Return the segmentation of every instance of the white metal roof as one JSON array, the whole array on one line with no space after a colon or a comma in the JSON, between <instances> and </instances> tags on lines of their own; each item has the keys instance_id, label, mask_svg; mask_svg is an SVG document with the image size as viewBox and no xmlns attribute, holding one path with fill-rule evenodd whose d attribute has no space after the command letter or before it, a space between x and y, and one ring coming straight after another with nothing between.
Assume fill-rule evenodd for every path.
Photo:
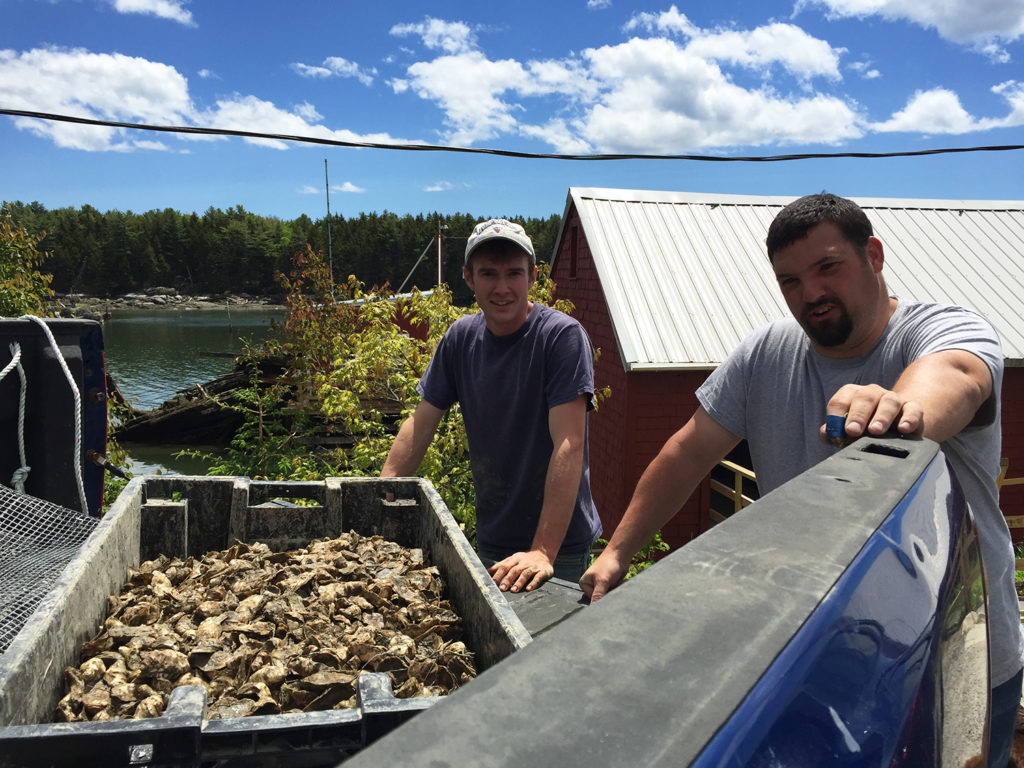
<instances>
[{"instance_id":1,"label":"white metal roof","mask_svg":"<svg viewBox=\"0 0 1024 768\"><path fill-rule=\"evenodd\" d=\"M764 240L773 216L794 197L769 197L573 187L569 190L565 213L575 204L596 267L626 370L713 369L751 330L788 313L767 258ZM1024 366L1024 201L976 201L855 198L867 213L885 250L884 274L890 293L901 298L960 304L984 314L999 331L1008 365Z\"/></svg>"}]
</instances>

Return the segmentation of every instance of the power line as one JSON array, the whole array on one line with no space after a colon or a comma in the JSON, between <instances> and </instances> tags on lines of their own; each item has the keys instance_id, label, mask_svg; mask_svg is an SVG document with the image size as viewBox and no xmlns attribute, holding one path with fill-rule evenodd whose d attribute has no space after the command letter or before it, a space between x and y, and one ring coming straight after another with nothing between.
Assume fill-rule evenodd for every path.
<instances>
[{"instance_id":1,"label":"power line","mask_svg":"<svg viewBox=\"0 0 1024 768\"><path fill-rule=\"evenodd\" d=\"M317 137L247 131L243 130L186 126L165 126L95 119L32 111L0 108L0 115L114 128L197 135L231 136L333 146L408 151L442 152L490 155L515 158L590 161L631 160L681 160L711 162L776 162L813 159L859 158L868 159L907 157L976 152L994 152L1022 150L1024 145L1002 145L940 148L922 150L887 152L860 152L806 153L762 156L738 155L734 156L679 154L578 154L536 153L489 148L478 148L410 143L391 143L347 141Z\"/></svg>"}]
</instances>

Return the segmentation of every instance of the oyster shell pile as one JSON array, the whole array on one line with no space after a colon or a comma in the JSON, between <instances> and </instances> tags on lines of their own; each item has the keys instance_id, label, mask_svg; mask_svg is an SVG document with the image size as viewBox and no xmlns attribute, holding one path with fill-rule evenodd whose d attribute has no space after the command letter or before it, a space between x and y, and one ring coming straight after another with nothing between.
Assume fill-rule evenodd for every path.
<instances>
[{"instance_id":1,"label":"oyster shell pile","mask_svg":"<svg viewBox=\"0 0 1024 768\"><path fill-rule=\"evenodd\" d=\"M184 560L162 557L144 563L132 573L121 595L109 597L110 611L99 635L83 644L80 666L66 668L69 691L57 706L57 722L156 717L163 713L171 689L183 685L203 685L207 688L208 717L218 718L324 710L355 705L357 676L364 671L387 672L397 697L444 695L476 675L472 655L461 640L461 620L442 597L443 583L436 568L425 564L420 549L406 549L379 536L365 537L352 531L337 538L316 540L306 548L274 554L266 545L238 543L226 550Z\"/></svg>"}]
</instances>

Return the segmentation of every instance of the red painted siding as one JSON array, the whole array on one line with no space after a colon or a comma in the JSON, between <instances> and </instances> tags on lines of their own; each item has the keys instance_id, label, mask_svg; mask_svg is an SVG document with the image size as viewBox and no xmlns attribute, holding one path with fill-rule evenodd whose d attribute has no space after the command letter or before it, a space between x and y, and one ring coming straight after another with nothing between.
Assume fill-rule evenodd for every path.
<instances>
[{"instance_id":1,"label":"red painted siding","mask_svg":"<svg viewBox=\"0 0 1024 768\"><path fill-rule=\"evenodd\" d=\"M1010 479L1024 477L1024 368L1007 368L1004 373L1001 408L1002 412L1002 456L1008 459L1008 468L1006 477ZM1000 493L1000 506L1005 516L1024 516L1024 484L1003 487ZM1013 534L1015 542L1024 542L1024 529L1014 529Z\"/></svg>"},{"instance_id":2,"label":"red painted siding","mask_svg":"<svg viewBox=\"0 0 1024 768\"><path fill-rule=\"evenodd\" d=\"M572 208L565 223L552 275L557 287L556 297L572 301L576 308L574 315L586 329L599 353L595 371L595 384L598 389L609 386L611 393L590 416L590 459L592 492L603 523L605 539L609 537L622 517L640 476L671 434L685 423L697 405L693 393L707 373L626 373L619 353L607 307L593 261L576 212ZM679 546L707 528L707 485L706 481L662 533L672 546ZM574 262L575 278L569 275ZM577 239L575 246L572 241L575 232Z\"/></svg>"},{"instance_id":3,"label":"red painted siding","mask_svg":"<svg viewBox=\"0 0 1024 768\"><path fill-rule=\"evenodd\" d=\"M694 393L707 376L707 372L641 372L630 374L628 433L627 443L628 459L625 469L625 480L633 489L643 472L672 434L685 424L698 405ZM663 537L673 548L684 544L709 527L707 514L709 487L706 479L662 531ZM616 511L619 519L625 510L624 506Z\"/></svg>"},{"instance_id":4,"label":"red painted siding","mask_svg":"<svg viewBox=\"0 0 1024 768\"><path fill-rule=\"evenodd\" d=\"M410 316L408 302L400 299L396 304L396 309L393 320L396 325L410 336L425 342L429 335L429 324L426 322L419 322Z\"/></svg>"},{"instance_id":5,"label":"red painted siding","mask_svg":"<svg viewBox=\"0 0 1024 768\"><path fill-rule=\"evenodd\" d=\"M599 390L610 386L611 396L599 402L597 411L591 414L589 424L589 439L592 493L603 524L605 538L609 537L617 524L632 492L632 485L627 486L623 481L627 433L627 380L616 344L610 318L590 252L574 210L564 228L565 236L560 244L552 275L557 287L556 298L570 300L575 306L574 315L586 329L598 353L595 369L595 385ZM574 245L571 238L575 231L578 239ZM570 276L571 267L575 265L575 277ZM575 259L570 258L575 249Z\"/></svg>"}]
</instances>

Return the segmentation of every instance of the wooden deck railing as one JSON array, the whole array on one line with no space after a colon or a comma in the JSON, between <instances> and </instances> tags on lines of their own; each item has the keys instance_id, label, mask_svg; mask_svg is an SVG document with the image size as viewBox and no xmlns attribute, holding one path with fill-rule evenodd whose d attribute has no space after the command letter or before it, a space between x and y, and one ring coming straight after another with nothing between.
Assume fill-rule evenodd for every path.
<instances>
[{"instance_id":1,"label":"wooden deck railing","mask_svg":"<svg viewBox=\"0 0 1024 768\"><path fill-rule=\"evenodd\" d=\"M733 513L753 503L753 499L743 493L743 481L747 480L756 482L756 475L752 470L730 461L720 461L718 466L727 470L732 473L732 484L728 485L714 478L710 480L711 490L731 500L733 507ZM1012 477L1007 477L1009 461L1006 457L1000 459L1000 472L997 478L997 486L1000 490L1004 487L1024 484L1024 476ZM1024 528L1024 515L1006 517L1008 527L1012 529ZM729 517L711 508L709 512L710 521L713 526ZM1024 569L1024 559L1019 559L1017 569Z\"/></svg>"},{"instance_id":2,"label":"wooden deck railing","mask_svg":"<svg viewBox=\"0 0 1024 768\"><path fill-rule=\"evenodd\" d=\"M1000 459L1000 472L997 478L997 485L1000 490L1004 487L1024 484L1024 477L1007 478L1008 468L1009 462L1007 458ZM1024 528L1024 515L1007 516L1006 521L1008 526L1011 530L1011 534L1014 529ZM1016 561L1016 570L1024 570L1024 559L1018 558ZM1022 612L1022 620L1024 620L1024 612Z\"/></svg>"},{"instance_id":3,"label":"wooden deck railing","mask_svg":"<svg viewBox=\"0 0 1024 768\"><path fill-rule=\"evenodd\" d=\"M734 513L753 503L754 499L744 494L743 489L744 480L756 481L755 472L734 462L722 460L718 465L732 473L733 481L731 487L713 478L710 481L711 490L720 494L732 502ZM714 509L709 509L710 525L715 525L729 517Z\"/></svg>"}]
</instances>

